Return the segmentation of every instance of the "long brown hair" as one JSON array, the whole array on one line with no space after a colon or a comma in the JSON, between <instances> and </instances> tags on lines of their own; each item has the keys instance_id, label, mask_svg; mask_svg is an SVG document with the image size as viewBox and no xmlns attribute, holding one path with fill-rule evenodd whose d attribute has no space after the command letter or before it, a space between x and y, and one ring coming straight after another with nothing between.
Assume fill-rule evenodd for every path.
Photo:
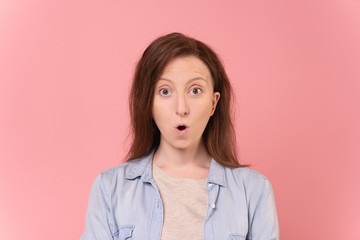
<instances>
[{"instance_id":1,"label":"long brown hair","mask_svg":"<svg viewBox=\"0 0 360 240\"><path fill-rule=\"evenodd\" d=\"M237 156L236 139L231 117L232 88L224 68L215 52L202 42L179 33L172 33L158 38L151 43L144 52L136 67L129 99L129 103L132 128L132 144L127 156L127 161L142 157L150 153L153 149L158 147L160 143L160 132L152 117L152 105L155 86L164 69L171 60L181 56L195 56L202 60L208 67L212 75L214 86L214 91L220 93L220 98L217 104L216 110L210 119L203 133L203 139L205 147L211 157L212 157L220 164L227 167L237 167L246 166L239 164Z\"/></svg>"}]
</instances>

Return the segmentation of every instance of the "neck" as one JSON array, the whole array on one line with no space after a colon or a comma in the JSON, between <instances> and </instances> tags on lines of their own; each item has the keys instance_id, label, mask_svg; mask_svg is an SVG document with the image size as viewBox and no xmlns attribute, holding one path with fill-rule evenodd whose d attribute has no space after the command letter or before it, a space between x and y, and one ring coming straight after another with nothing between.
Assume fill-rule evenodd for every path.
<instances>
[{"instance_id":1,"label":"neck","mask_svg":"<svg viewBox=\"0 0 360 240\"><path fill-rule=\"evenodd\" d=\"M161 167L172 168L181 168L195 166L204 168L208 168L210 166L210 162L211 158L208 154L202 141L200 141L198 145L190 148L182 149L174 148L161 143L154 156L154 160L157 165Z\"/></svg>"}]
</instances>

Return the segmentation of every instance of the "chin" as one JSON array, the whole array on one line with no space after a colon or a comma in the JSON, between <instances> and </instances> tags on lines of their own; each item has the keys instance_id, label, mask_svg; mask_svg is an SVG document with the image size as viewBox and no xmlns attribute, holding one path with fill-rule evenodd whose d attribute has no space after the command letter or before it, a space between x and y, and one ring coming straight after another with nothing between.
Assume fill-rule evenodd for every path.
<instances>
[{"instance_id":1,"label":"chin","mask_svg":"<svg viewBox=\"0 0 360 240\"><path fill-rule=\"evenodd\" d=\"M175 149L180 150L185 150L190 148L194 145L188 142L178 142L180 143L175 143L172 145Z\"/></svg>"},{"instance_id":2,"label":"chin","mask_svg":"<svg viewBox=\"0 0 360 240\"><path fill-rule=\"evenodd\" d=\"M173 147L178 150L185 150L190 148L190 146L186 145L174 145Z\"/></svg>"}]
</instances>

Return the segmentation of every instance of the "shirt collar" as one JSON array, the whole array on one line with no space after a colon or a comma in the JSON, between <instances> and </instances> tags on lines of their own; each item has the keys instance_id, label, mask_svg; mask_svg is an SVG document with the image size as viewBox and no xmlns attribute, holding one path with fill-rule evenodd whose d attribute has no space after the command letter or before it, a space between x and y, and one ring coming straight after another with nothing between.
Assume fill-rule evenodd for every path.
<instances>
[{"instance_id":1,"label":"shirt collar","mask_svg":"<svg viewBox=\"0 0 360 240\"><path fill-rule=\"evenodd\" d=\"M208 183L212 183L226 187L225 172L225 167L221 165L212 158L211 161L209 172Z\"/></svg>"},{"instance_id":2,"label":"shirt collar","mask_svg":"<svg viewBox=\"0 0 360 240\"><path fill-rule=\"evenodd\" d=\"M135 178L140 177L143 182L150 182L152 179L152 162L154 150L149 154L142 158L131 160L128 167L125 171L125 178L130 180ZM211 183L223 186L226 186L225 173L225 167L217 163L212 157L209 172L208 183Z\"/></svg>"},{"instance_id":3,"label":"shirt collar","mask_svg":"<svg viewBox=\"0 0 360 240\"><path fill-rule=\"evenodd\" d=\"M130 180L135 178L140 177L143 182L149 182L152 178L152 162L154 151L154 149L151 153L144 157L136 159L129 161L129 166L126 168L125 173L125 178Z\"/></svg>"}]
</instances>

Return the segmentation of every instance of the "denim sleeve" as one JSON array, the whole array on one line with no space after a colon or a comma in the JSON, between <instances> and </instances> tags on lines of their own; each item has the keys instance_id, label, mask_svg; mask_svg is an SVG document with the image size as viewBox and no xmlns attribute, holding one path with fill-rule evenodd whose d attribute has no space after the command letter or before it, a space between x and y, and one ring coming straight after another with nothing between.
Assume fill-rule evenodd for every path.
<instances>
[{"instance_id":1,"label":"denim sleeve","mask_svg":"<svg viewBox=\"0 0 360 240\"><path fill-rule=\"evenodd\" d=\"M95 180L92 186L89 199L87 212L86 213L85 229L83 234L80 238L80 240L113 240L113 235L111 229L113 228L112 219L112 213L110 201L102 179L102 174L100 174Z\"/></svg>"},{"instance_id":2,"label":"denim sleeve","mask_svg":"<svg viewBox=\"0 0 360 240\"><path fill-rule=\"evenodd\" d=\"M277 214L274 196L273 190L271 185L269 181L265 179L263 186L262 192L257 204L252 221L248 237L247 239L252 240L279 240L279 227Z\"/></svg>"}]
</instances>

